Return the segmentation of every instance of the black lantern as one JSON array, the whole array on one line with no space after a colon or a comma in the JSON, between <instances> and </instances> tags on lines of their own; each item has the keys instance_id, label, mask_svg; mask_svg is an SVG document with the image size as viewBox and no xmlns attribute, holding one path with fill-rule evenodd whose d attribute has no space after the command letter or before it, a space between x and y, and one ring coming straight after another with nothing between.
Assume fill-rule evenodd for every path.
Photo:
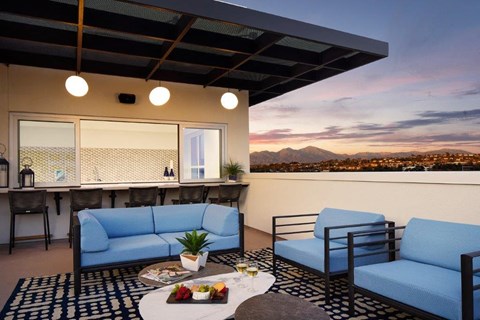
<instances>
[{"instance_id":1,"label":"black lantern","mask_svg":"<svg viewBox=\"0 0 480 320\"><path fill-rule=\"evenodd\" d=\"M30 168L33 163L32 159L28 157L26 157L22 159L22 165L25 167L20 171L19 176L19 182L20 188L33 188L34 186L34 181L35 179L33 170Z\"/></svg>"},{"instance_id":2,"label":"black lantern","mask_svg":"<svg viewBox=\"0 0 480 320\"><path fill-rule=\"evenodd\" d=\"M5 145L0 143L0 188L8 188L9 186L9 162L4 158L4 154L6 151L6 147Z\"/></svg>"}]
</instances>

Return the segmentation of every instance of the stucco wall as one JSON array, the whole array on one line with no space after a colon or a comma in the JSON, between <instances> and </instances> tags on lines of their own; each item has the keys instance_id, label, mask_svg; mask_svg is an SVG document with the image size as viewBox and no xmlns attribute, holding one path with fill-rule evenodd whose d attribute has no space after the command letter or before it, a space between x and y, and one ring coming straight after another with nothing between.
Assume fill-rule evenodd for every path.
<instances>
[{"instance_id":1,"label":"stucco wall","mask_svg":"<svg viewBox=\"0 0 480 320\"><path fill-rule=\"evenodd\" d=\"M247 225L271 233L271 216L301 213L317 213L325 207L330 207L381 213L388 219L395 221L399 225L405 225L411 217L415 217L480 225L480 172L432 173L403 173L396 174L356 173L345 174L329 173L256 173L244 175L243 181L249 182L248 199L243 210L246 214L245 220Z\"/></svg>"}]
</instances>

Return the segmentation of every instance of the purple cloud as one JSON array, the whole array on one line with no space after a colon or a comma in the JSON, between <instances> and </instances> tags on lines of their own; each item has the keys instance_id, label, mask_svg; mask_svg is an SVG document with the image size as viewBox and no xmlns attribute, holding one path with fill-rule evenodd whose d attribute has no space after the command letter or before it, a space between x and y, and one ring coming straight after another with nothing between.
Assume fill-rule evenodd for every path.
<instances>
[{"instance_id":1,"label":"purple cloud","mask_svg":"<svg viewBox=\"0 0 480 320\"><path fill-rule=\"evenodd\" d=\"M460 142L465 143L469 142L476 143L480 142L480 132L470 133L454 133L423 135L401 134L402 130L437 124L443 124L447 122L473 120L480 119L480 108L471 110L444 112L428 111L417 114L419 119L404 120L385 125L374 123L360 123L352 127L331 126L325 127L323 131L313 132L295 133L290 129L278 129L272 130L262 133L254 133L250 134L250 142L253 144L271 143L278 144L283 143L314 142L320 140L350 140L353 142L374 143L378 146L379 143L387 143L394 144L398 146L404 142L410 145L418 144Z\"/></svg>"}]
</instances>

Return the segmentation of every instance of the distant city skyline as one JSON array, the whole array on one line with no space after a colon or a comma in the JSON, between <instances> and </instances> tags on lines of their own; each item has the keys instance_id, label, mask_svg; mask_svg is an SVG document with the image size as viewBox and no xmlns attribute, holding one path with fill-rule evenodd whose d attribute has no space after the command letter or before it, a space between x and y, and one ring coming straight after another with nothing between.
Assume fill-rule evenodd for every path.
<instances>
[{"instance_id":1,"label":"distant city skyline","mask_svg":"<svg viewBox=\"0 0 480 320\"><path fill-rule=\"evenodd\" d=\"M271 0L232 0L231 2L253 9L384 41L389 42L389 56L384 59L289 93L250 108L250 152L267 150L274 151L289 147L299 149L310 145L337 153L423 151L446 148L465 150L474 153L480 153L480 19L480 0L465 0L460 2L441 0L415 0L389 1L367 0L360 1L348 0L327 1L309 0L285 0L280 2Z\"/></svg>"}]
</instances>

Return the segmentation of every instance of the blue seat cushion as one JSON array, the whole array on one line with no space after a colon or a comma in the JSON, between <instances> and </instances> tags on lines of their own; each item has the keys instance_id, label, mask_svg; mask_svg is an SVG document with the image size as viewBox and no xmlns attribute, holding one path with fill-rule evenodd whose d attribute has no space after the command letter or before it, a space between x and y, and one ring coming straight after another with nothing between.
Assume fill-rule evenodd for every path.
<instances>
[{"instance_id":1,"label":"blue seat cushion","mask_svg":"<svg viewBox=\"0 0 480 320\"><path fill-rule=\"evenodd\" d=\"M122 237L145 234L153 234L154 229L152 212L151 207L137 207L135 208L119 208L97 209L91 209L85 210L95 217L98 220L105 230L109 238Z\"/></svg>"},{"instance_id":2,"label":"blue seat cushion","mask_svg":"<svg viewBox=\"0 0 480 320\"><path fill-rule=\"evenodd\" d=\"M209 245L210 246L203 250L206 251L223 250L237 248L239 247L239 235L227 236L220 236L210 233L209 233L206 239L213 243ZM170 255L172 256L179 255L183 249L183 245L181 245L176 238L182 238L185 234L185 232L177 232L173 233L164 233L159 235L165 242L169 243L170 247ZM198 233L205 233L205 230L197 230Z\"/></svg>"},{"instance_id":3,"label":"blue seat cushion","mask_svg":"<svg viewBox=\"0 0 480 320\"><path fill-rule=\"evenodd\" d=\"M279 241L275 242L275 254L322 272L325 272L324 245L323 239L313 238L308 239L292 240ZM330 272L346 272L348 268L348 253L345 244L330 241L330 249L337 248L344 248L346 249L330 251ZM377 263L387 261L387 254L379 254L355 259L355 265L361 265L369 263ZM356 248L355 254L367 253L371 253L371 251L361 248Z\"/></svg>"},{"instance_id":4,"label":"blue seat cushion","mask_svg":"<svg viewBox=\"0 0 480 320\"><path fill-rule=\"evenodd\" d=\"M408 260L398 260L396 261L358 267L355 268L354 273L355 284L360 287L431 313L447 319L461 319L461 274L457 271ZM476 307L474 319L480 319L480 292L477 291L475 295L475 303ZM474 284L480 284L480 277L475 277Z\"/></svg>"},{"instance_id":5,"label":"blue seat cushion","mask_svg":"<svg viewBox=\"0 0 480 320\"><path fill-rule=\"evenodd\" d=\"M168 257L169 253L169 245L165 241L155 234L150 234L148 235L142 235L123 237L110 239L110 245L108 250L101 252L82 253L81 258L81 266L87 266L98 265L130 261L134 261L142 259L157 258Z\"/></svg>"},{"instance_id":6,"label":"blue seat cushion","mask_svg":"<svg viewBox=\"0 0 480 320\"><path fill-rule=\"evenodd\" d=\"M235 208L213 204L211 204L206 208L202 224L202 229L204 229L211 233L222 236L229 236L238 234L239 230L238 210Z\"/></svg>"},{"instance_id":7,"label":"blue seat cushion","mask_svg":"<svg viewBox=\"0 0 480 320\"><path fill-rule=\"evenodd\" d=\"M322 239L325 239L324 228L327 227L357 224L382 222L385 221L384 215L375 213L331 208L324 208L319 214L315 224L314 233L315 237ZM349 228L334 229L330 231L330 238L339 237L347 237L348 232L361 231L371 231L377 229L384 229L384 224L379 226L369 226ZM385 239L384 235L377 235L373 236L362 237L361 242L375 241ZM335 240L333 241L346 244L348 243L347 238ZM371 247L371 249L375 249L377 247Z\"/></svg>"},{"instance_id":8,"label":"blue seat cushion","mask_svg":"<svg viewBox=\"0 0 480 320\"><path fill-rule=\"evenodd\" d=\"M80 239L82 252L93 252L104 251L109 248L109 240L107 234L105 230L95 217L89 213L85 211L81 211L78 215L79 220L81 227L81 235Z\"/></svg>"},{"instance_id":9,"label":"blue seat cushion","mask_svg":"<svg viewBox=\"0 0 480 320\"><path fill-rule=\"evenodd\" d=\"M419 262L438 266L460 271L460 254L479 251L480 225L473 225L413 218L408 222L406 227L402 238L400 254L402 259L413 260ZM474 259L474 269L480 268L480 259Z\"/></svg>"},{"instance_id":10,"label":"blue seat cushion","mask_svg":"<svg viewBox=\"0 0 480 320\"><path fill-rule=\"evenodd\" d=\"M203 217L207 204L184 204L180 205L176 205L156 206L152 208L155 226L155 234L174 232L178 232L186 230L197 230L202 229L202 225Z\"/></svg>"}]
</instances>

